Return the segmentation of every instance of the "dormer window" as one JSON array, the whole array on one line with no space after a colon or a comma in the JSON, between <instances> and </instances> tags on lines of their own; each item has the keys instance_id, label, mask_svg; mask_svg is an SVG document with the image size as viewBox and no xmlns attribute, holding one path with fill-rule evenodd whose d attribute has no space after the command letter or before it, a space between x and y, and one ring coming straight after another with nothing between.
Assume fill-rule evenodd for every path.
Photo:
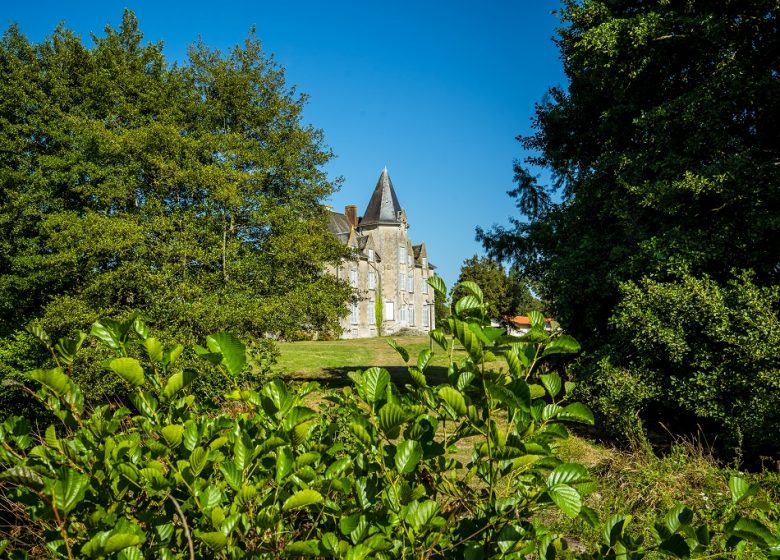
<instances>
[{"instance_id":1,"label":"dormer window","mask_svg":"<svg viewBox=\"0 0 780 560\"><path fill-rule=\"evenodd\" d=\"M407 260L406 253L406 246L402 245L400 246L399 247L399 263L402 264L406 264Z\"/></svg>"},{"instance_id":2,"label":"dormer window","mask_svg":"<svg viewBox=\"0 0 780 560\"><path fill-rule=\"evenodd\" d=\"M374 260L374 250L372 249L368 249L367 252L368 261L371 262L375 261Z\"/></svg>"},{"instance_id":3,"label":"dormer window","mask_svg":"<svg viewBox=\"0 0 780 560\"><path fill-rule=\"evenodd\" d=\"M428 262L427 264L427 259L428 258L424 257L420 260L422 261L422 266L423 268L427 268Z\"/></svg>"}]
</instances>

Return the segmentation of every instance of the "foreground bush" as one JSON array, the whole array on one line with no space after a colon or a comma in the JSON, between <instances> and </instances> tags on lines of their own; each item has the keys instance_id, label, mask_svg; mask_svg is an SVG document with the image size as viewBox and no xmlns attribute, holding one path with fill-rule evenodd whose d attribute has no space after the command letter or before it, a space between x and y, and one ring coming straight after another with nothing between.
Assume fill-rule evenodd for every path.
<instances>
[{"instance_id":1,"label":"foreground bush","mask_svg":"<svg viewBox=\"0 0 780 560\"><path fill-rule=\"evenodd\" d=\"M234 378L247 366L243 343L225 332L208 337L206 346L192 348L235 388L226 395L233 403L228 412L206 415L190 390L201 370L177 367L183 347L166 348L139 322L121 331L121 323L101 322L92 331L117 354L104 365L130 387L130 407L103 405L87 411L70 370L84 336L50 347L59 367L31 372L36 395L61 422L39 430L18 416L5 421L0 431L3 495L9 505L3 515L28 529L1 544L13 557L40 556L135 559L144 558L269 558L303 556L346 558L548 558L572 556L568 541L541 522L548 510L598 526L597 514L583 505L582 495L595 489L586 467L558 459L555 445L568 437L567 422L592 423L592 414L583 404L566 402L574 386L542 366L551 356L576 352L579 346L571 337L547 334L541 314L532 314L533 330L517 339L487 325L483 295L474 283L463 283L467 295L458 301L447 325L450 337L436 329L430 337L451 356L456 342L466 350L467 358L449 366L447 383L432 387L425 374L433 353L424 349L408 369L411 382L401 392L384 369L372 368L349 375L354 384L314 404L315 383L292 387L276 379L255 390L238 388ZM714 548L750 547L780 556L779 539L761 522L735 514L720 537L712 539L707 527L694 525L692 511L680 505L655 527L655 541L644 544L627 530L631 517L611 516L604 526L604 544L588 558L642 558L648 550L683 558ZM749 498L757 490L736 477L730 484L735 503ZM506 372L485 369L498 352L506 357ZM434 279L433 288L444 292L444 285ZM409 362L405 349L396 349Z\"/></svg>"}]
</instances>

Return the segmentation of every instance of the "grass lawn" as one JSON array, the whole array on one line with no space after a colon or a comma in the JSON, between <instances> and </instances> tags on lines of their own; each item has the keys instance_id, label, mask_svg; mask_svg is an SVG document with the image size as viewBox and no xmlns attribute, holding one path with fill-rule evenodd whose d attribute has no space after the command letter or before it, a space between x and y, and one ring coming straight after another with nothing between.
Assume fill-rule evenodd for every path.
<instances>
[{"instance_id":1,"label":"grass lawn","mask_svg":"<svg viewBox=\"0 0 780 560\"><path fill-rule=\"evenodd\" d=\"M388 343L389 337L381 337L347 340L286 342L278 343L281 354L276 368L283 376L292 380L316 380L327 386L339 386L348 383L347 372L376 366L387 369L396 383L405 384L409 379L406 369L407 365L415 364L420 351L431 348L431 342L428 336L401 336L393 339L408 351L410 357L409 363L405 364L402 357ZM438 383L445 380L449 358L435 342L432 346L434 356L426 373L431 383ZM503 358L489 364L489 368L506 367ZM457 361L466 354L459 346L455 351L454 357Z\"/></svg>"}]
</instances>

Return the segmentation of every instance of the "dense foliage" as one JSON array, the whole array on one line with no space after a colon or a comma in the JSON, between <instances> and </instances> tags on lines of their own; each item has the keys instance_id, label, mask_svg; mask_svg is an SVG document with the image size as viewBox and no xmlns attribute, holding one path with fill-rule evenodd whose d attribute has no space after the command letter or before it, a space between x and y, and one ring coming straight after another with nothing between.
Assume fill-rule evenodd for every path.
<instances>
[{"instance_id":1,"label":"dense foliage","mask_svg":"<svg viewBox=\"0 0 780 560\"><path fill-rule=\"evenodd\" d=\"M325 262L338 262L342 247L327 233L321 201L334 190L321 167L332 157L319 131L303 124L300 117L306 99L285 83L284 73L253 38L223 54L198 43L191 48L186 65L170 65L164 57L161 44L144 44L134 15L126 11L120 29L107 28L91 47L63 27L39 44L31 44L16 27L9 28L0 43L0 336L14 338L25 323L36 316L57 337L88 326L99 317L138 310L163 333L189 340L226 328L243 336L263 334L297 337L313 331L334 331L349 291L323 272Z\"/></svg>"},{"instance_id":2,"label":"dense foliage","mask_svg":"<svg viewBox=\"0 0 780 560\"><path fill-rule=\"evenodd\" d=\"M52 345L44 330L30 329L49 347L58 367L30 372L36 397L45 402L58 421L44 429L16 416L0 424L0 493L6 506L1 515L28 530L4 535L0 548L15 558L39 556L135 559L146 558L272 558L298 556L345 558L528 558L573 557L567 540L544 525L545 512L554 512L595 525L600 523L594 511L584 505L582 496L595 488L584 466L559 460L556 445L568 437L566 422L593 422L591 413L583 404L567 402L574 386L554 373L542 373L546 356L576 352L578 345L571 337L546 333L542 314L532 312L533 329L518 339L488 325L485 302L478 286L468 283L448 326L452 338L435 329L430 338L451 355L456 342L467 351L464 360L450 364L446 382L431 387L426 372L433 352L424 349L407 369L411 383L400 391L386 370L376 367L350 374L353 386L326 395L317 412L311 400L314 383L292 388L277 378L254 389L240 389L233 378L246 367L246 351L241 341L224 332L207 337L207 347L195 345L193 351L221 375L235 404L229 413L203 414L189 387L203 371L178 366L183 346L167 347L150 334L144 322L121 323L104 320L93 327L93 334L116 353L104 366L131 388L131 407L104 405L86 410L81 391L70 375L74 358L87 335ZM780 556L780 539L771 531L772 520L745 517L737 510L721 535L712 535L706 526L694 523L694 513L680 504L655 526L653 542L643 542L629 531L630 516L614 515L604 522L603 545L581 557L640 559L649 551L684 559L714 550L757 550ZM750 499L758 490L736 476L729 482L735 504ZM506 357L507 370L494 371L484 368L498 350ZM444 285L435 277L430 284L443 295ZM406 350L395 348L408 363Z\"/></svg>"},{"instance_id":3,"label":"dense foliage","mask_svg":"<svg viewBox=\"0 0 780 560\"><path fill-rule=\"evenodd\" d=\"M775 0L656 2L594 0L564 3L558 41L569 87L551 89L548 98L537 107L534 135L520 139L525 147L538 154L526 162L548 168L556 179L553 189L542 186L520 162L516 164L517 187L511 193L525 219L515 219L511 227L477 232L492 255L511 259L538 281L558 320L582 342L588 357L580 373L596 381L608 370L623 369L633 380L635 408L626 407L619 387L609 387L615 398L605 404L633 415L641 408L668 408L738 428L750 452L778 453L777 440L769 443L763 434L778 432L778 416L746 412L766 392L777 403L780 365L765 356L778 355L777 336L759 342L753 327L759 318L738 319L756 308L767 329L777 329L779 303L775 289L780 273L777 238L780 234L780 151L777 136L780 121L780 11ZM670 329L676 331L674 345L695 343L689 352L657 347ZM731 295L711 304L693 301L719 293ZM736 379L721 385L718 381L730 367ZM737 339L748 345L729 354ZM734 429L722 431L733 444ZM688 292L695 285L707 294ZM744 384L756 374L763 380ZM679 309L690 311L683 321ZM703 407L704 399L719 403ZM637 323L647 319L654 328Z\"/></svg>"}]
</instances>

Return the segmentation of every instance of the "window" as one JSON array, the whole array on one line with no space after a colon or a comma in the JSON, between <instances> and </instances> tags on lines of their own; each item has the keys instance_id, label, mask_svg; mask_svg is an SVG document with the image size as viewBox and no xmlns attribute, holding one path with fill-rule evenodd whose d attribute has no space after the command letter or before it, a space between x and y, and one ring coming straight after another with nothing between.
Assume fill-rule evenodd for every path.
<instances>
[{"instance_id":1,"label":"window","mask_svg":"<svg viewBox=\"0 0 780 560\"><path fill-rule=\"evenodd\" d=\"M413 258L411 254L410 253L407 257L407 264L409 267L413 266Z\"/></svg>"},{"instance_id":2,"label":"window","mask_svg":"<svg viewBox=\"0 0 780 560\"><path fill-rule=\"evenodd\" d=\"M401 291L405 291L406 289L406 277L405 273L401 272L399 275L399 290Z\"/></svg>"},{"instance_id":3,"label":"window","mask_svg":"<svg viewBox=\"0 0 780 560\"><path fill-rule=\"evenodd\" d=\"M369 270L368 273L368 289L372 289L371 290L375 289L376 283L375 277L375 273L373 270Z\"/></svg>"},{"instance_id":4,"label":"window","mask_svg":"<svg viewBox=\"0 0 780 560\"><path fill-rule=\"evenodd\" d=\"M358 303L356 302L352 302L351 305L351 324L356 325L354 324L358 324L359 320L359 310Z\"/></svg>"},{"instance_id":5,"label":"window","mask_svg":"<svg viewBox=\"0 0 780 560\"><path fill-rule=\"evenodd\" d=\"M375 301L369 301L368 304L368 319L369 325L374 325L376 322L375 305Z\"/></svg>"},{"instance_id":6,"label":"window","mask_svg":"<svg viewBox=\"0 0 780 560\"><path fill-rule=\"evenodd\" d=\"M424 257L420 260L422 260L422 266L423 268L427 268L427 259L428 258Z\"/></svg>"},{"instance_id":7,"label":"window","mask_svg":"<svg viewBox=\"0 0 780 560\"><path fill-rule=\"evenodd\" d=\"M356 270L350 270L350 286L354 288L358 288L358 271Z\"/></svg>"},{"instance_id":8,"label":"window","mask_svg":"<svg viewBox=\"0 0 780 560\"><path fill-rule=\"evenodd\" d=\"M429 328L430 321L429 320L429 307L428 305L424 305L422 309L422 326L425 328Z\"/></svg>"},{"instance_id":9,"label":"window","mask_svg":"<svg viewBox=\"0 0 780 560\"><path fill-rule=\"evenodd\" d=\"M399 263L402 264L406 264L407 260L406 253L406 246L401 245L403 246L399 246Z\"/></svg>"},{"instance_id":10,"label":"window","mask_svg":"<svg viewBox=\"0 0 780 560\"><path fill-rule=\"evenodd\" d=\"M385 308L384 319L389 321L393 321L394 319L394 302L390 301L386 301L385 304Z\"/></svg>"},{"instance_id":11,"label":"window","mask_svg":"<svg viewBox=\"0 0 780 560\"><path fill-rule=\"evenodd\" d=\"M413 272L410 272L407 278L407 291L411 293L415 292L414 291L414 281Z\"/></svg>"},{"instance_id":12,"label":"window","mask_svg":"<svg viewBox=\"0 0 780 560\"><path fill-rule=\"evenodd\" d=\"M408 309L408 317L409 325L414 326L415 324L415 311L414 306L413 304L409 304Z\"/></svg>"},{"instance_id":13,"label":"window","mask_svg":"<svg viewBox=\"0 0 780 560\"><path fill-rule=\"evenodd\" d=\"M372 249L368 249L367 254L369 263L374 261L374 250Z\"/></svg>"},{"instance_id":14,"label":"window","mask_svg":"<svg viewBox=\"0 0 780 560\"><path fill-rule=\"evenodd\" d=\"M428 293L428 287L427 280L424 276L421 280L422 280L422 293L427 295Z\"/></svg>"},{"instance_id":15,"label":"window","mask_svg":"<svg viewBox=\"0 0 780 560\"><path fill-rule=\"evenodd\" d=\"M400 309L400 320L403 324L407 322L407 306L401 304Z\"/></svg>"}]
</instances>

